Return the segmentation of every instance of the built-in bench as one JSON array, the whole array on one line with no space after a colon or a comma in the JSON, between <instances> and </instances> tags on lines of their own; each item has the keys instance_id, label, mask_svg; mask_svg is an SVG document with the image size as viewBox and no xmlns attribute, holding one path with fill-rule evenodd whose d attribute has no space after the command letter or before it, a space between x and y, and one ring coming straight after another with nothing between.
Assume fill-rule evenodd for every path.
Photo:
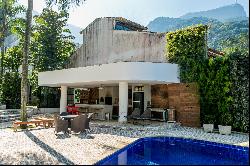
<instances>
[{"instance_id":1,"label":"built-in bench","mask_svg":"<svg viewBox=\"0 0 250 166\"><path fill-rule=\"evenodd\" d=\"M36 128L37 126L41 126L45 128L48 127L53 127L54 120L52 119L44 119L36 118L36 119L28 121L17 121L13 122L13 127L14 131L18 131L17 130L18 125L27 124L25 125L31 124L35 124Z\"/></svg>"}]
</instances>

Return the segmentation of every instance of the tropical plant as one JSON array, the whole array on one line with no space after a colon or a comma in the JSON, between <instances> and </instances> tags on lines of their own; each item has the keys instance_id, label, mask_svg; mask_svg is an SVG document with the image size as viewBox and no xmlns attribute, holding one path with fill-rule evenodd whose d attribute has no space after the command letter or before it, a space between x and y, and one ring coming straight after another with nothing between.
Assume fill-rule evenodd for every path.
<instances>
[{"instance_id":1,"label":"tropical plant","mask_svg":"<svg viewBox=\"0 0 250 166\"><path fill-rule=\"evenodd\" d=\"M5 53L6 47L5 43L6 41L6 37L9 36L12 32L12 26L13 28L16 24L15 20L19 20L18 19L17 15L20 13L24 11L24 7L20 5L17 5L16 0L1 0L0 3L0 45L1 49L0 64L0 78L4 77L3 75L5 72L5 67L4 63L5 59ZM2 96L2 92L3 90L1 86L2 84L2 80L4 79L0 79L0 98L4 98Z\"/></svg>"}]
</instances>

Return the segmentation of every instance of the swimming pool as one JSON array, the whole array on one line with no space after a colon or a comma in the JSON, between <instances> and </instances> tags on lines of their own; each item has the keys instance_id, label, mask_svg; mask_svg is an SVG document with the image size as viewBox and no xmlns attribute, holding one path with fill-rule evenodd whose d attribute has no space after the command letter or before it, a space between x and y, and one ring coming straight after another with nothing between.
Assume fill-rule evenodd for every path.
<instances>
[{"instance_id":1,"label":"swimming pool","mask_svg":"<svg viewBox=\"0 0 250 166\"><path fill-rule=\"evenodd\" d=\"M144 138L141 138L125 147L119 150L113 154L99 161L94 165L202 165L249 165L249 148L245 147L223 144L212 142L190 139L179 138L171 137L148 137Z\"/></svg>"}]
</instances>

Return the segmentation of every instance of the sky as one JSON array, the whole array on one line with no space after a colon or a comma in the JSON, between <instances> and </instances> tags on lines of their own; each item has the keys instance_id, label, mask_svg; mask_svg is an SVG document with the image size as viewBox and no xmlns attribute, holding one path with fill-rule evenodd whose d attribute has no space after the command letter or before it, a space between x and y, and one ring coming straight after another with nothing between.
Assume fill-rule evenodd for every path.
<instances>
[{"instance_id":1,"label":"sky","mask_svg":"<svg viewBox=\"0 0 250 166\"><path fill-rule=\"evenodd\" d=\"M189 12L203 11L212 9L227 5L234 4L236 0L88 0L78 7L74 7L70 9L70 15L68 23L75 25L83 29L96 18L101 17L123 17L130 20L141 24L147 26L149 22L158 17L164 16L165 17L179 17ZM34 10L40 13L45 6L44 0L34 0ZM249 18L249 0L237 0L239 4L243 6ZM19 0L18 2L26 6L28 0Z\"/></svg>"}]
</instances>

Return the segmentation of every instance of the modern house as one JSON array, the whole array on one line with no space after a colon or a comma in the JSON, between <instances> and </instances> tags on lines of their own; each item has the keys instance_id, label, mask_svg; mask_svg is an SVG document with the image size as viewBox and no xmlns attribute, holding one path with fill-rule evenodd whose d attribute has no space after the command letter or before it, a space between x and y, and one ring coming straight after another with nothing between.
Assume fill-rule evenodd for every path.
<instances>
[{"instance_id":1,"label":"modern house","mask_svg":"<svg viewBox=\"0 0 250 166\"><path fill-rule=\"evenodd\" d=\"M118 117L118 122L127 122L126 116L130 114L136 108L140 109L142 114L149 104L155 112L155 116L164 109L168 108L172 108L176 109L176 120L185 125L192 126L200 126L200 113L199 100L197 96L197 90L193 84L188 85L180 83L178 65L169 63L166 58L166 33L147 32L147 28L136 23L120 17L107 17L96 19L81 32L83 36L83 45L70 57L70 61L65 69L52 71L42 72L38 74L38 82L39 86L57 87L61 89L60 112L65 112L67 104L74 104L78 106L99 109L101 117L105 119L107 113L113 118Z\"/></svg>"}]
</instances>

